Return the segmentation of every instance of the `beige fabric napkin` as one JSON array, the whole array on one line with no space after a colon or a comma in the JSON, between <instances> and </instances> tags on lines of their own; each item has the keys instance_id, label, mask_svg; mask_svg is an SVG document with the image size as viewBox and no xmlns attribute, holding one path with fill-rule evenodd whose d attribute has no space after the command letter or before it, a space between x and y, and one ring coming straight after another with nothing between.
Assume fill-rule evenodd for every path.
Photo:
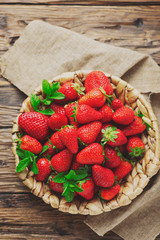
<instances>
[{"instance_id":1,"label":"beige fabric napkin","mask_svg":"<svg viewBox=\"0 0 160 240\"><path fill-rule=\"evenodd\" d=\"M38 20L30 23L26 28L21 36L5 55L1 58L1 74L21 90L28 95L41 84L43 78L50 80L63 72L81 70L101 70L121 77L143 93L148 93L147 96L152 92L151 99L155 112L160 115L160 111L158 107L158 98L160 101L160 69L156 63L149 56L126 49L113 46L95 41L84 36L66 29L48 24ZM98 235L103 235L111 229L125 239L136 240L134 239L145 240L152 240L160 231L159 211L160 191L158 186L160 183L160 176L158 175L152 179L151 182L143 193L133 201L131 205L118 209L108 213L104 213L98 216L89 216L84 222L93 229Z\"/></svg>"}]
</instances>

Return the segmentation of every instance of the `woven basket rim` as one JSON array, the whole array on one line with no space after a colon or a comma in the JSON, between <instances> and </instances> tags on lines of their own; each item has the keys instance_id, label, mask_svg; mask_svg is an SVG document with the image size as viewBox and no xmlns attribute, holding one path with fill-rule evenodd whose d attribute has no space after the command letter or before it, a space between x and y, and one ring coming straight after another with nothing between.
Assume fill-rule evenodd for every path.
<instances>
[{"instance_id":1,"label":"woven basket rim","mask_svg":"<svg viewBox=\"0 0 160 240\"><path fill-rule=\"evenodd\" d=\"M53 208L57 208L61 211L66 212L73 214L92 215L96 215L130 204L138 195L142 193L145 187L148 183L151 177L157 173L160 168L160 160L159 162L160 150L159 131L158 126L157 119L153 111L151 106L141 94L131 85L120 78L105 72L103 73L110 78L111 82L114 87L114 93L119 96L118 98L125 100L125 103L130 104L137 106L139 110L143 113L146 119L151 122L152 126L151 130L147 132L147 137L143 136L145 141L147 141L148 148L143 159L134 166L131 172L128 176L126 182L121 185L121 189L118 195L112 200L108 202L101 201L97 196L92 201L82 200L76 199L70 203L66 202L65 197L60 197L55 193L52 192L46 184L42 182L38 182L35 178L33 172L28 170L26 167L21 173L18 173L18 175L25 185L30 189L33 194L42 198L44 202L51 205ZM30 103L30 97L28 97L23 101L20 113L15 120L13 124L12 133L12 149L15 159L16 167L19 162L19 158L16 152L16 142L14 142L20 129L18 125L18 118L21 113L29 111L33 109ZM94 70L80 70L73 72L67 72L57 76L53 80L49 80L50 83L56 81L60 81L62 84L72 79L80 84L83 82L87 74ZM37 95L42 95L42 89L41 85L35 89L33 93Z\"/></svg>"}]
</instances>

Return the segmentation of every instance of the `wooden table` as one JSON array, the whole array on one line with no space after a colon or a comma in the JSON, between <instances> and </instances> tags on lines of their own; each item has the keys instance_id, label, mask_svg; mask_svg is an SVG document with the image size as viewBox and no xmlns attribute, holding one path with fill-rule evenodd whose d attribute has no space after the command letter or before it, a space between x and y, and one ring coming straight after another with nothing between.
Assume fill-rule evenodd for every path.
<instances>
[{"instance_id":1,"label":"wooden table","mask_svg":"<svg viewBox=\"0 0 160 240\"><path fill-rule=\"evenodd\" d=\"M150 54L157 63L160 64L160 0L156 0L152 1L148 0L96 0L71 0L67 1L61 0L0 0L0 56L2 56L18 38L27 24L34 19L40 19L49 23L64 27L85 35L96 40L107 43L136 50L141 52ZM10 149L11 145L11 132L12 122L18 113L21 104L26 96L6 80L0 77L0 239L44 239L67 240L98 240L103 239L114 240L122 239L112 232L107 233L104 237L99 237L83 223L84 216L73 216L69 214L62 213L45 204L42 200L32 195L26 187L21 182L15 173L14 159ZM160 239L159 235L156 239Z\"/></svg>"}]
</instances>

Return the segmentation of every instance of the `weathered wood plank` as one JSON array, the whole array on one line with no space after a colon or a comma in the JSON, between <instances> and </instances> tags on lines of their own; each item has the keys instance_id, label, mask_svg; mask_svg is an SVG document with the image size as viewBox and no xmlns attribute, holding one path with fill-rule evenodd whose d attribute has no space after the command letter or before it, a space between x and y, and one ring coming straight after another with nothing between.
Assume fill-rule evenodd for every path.
<instances>
[{"instance_id":1,"label":"weathered wood plank","mask_svg":"<svg viewBox=\"0 0 160 240\"><path fill-rule=\"evenodd\" d=\"M80 240L80 239L87 240L111 239L120 240L121 238L114 234L110 232L104 237L99 237L90 229L83 223L85 216L66 214L58 211L45 204L42 200L36 197L31 194L0 194L0 217L1 215L0 224L0 239L4 239L8 237L8 239L43 239Z\"/></svg>"},{"instance_id":2,"label":"weathered wood plank","mask_svg":"<svg viewBox=\"0 0 160 240\"><path fill-rule=\"evenodd\" d=\"M16 174L15 169L15 164L14 157L11 151L11 128L7 128L3 129L0 129L0 193L3 192L29 192L29 191L24 185L21 181Z\"/></svg>"},{"instance_id":3,"label":"weathered wood plank","mask_svg":"<svg viewBox=\"0 0 160 240\"><path fill-rule=\"evenodd\" d=\"M115 5L124 4L128 4L128 5L133 3L136 4L140 4L144 3L147 4L149 3L153 5L154 4L158 4L159 2L159 0L153 0L155 1L147 0L113 0L99 0L95 1L91 0L84 1L84 0L75 1L73 0L69 0L68 2L67 0L67 5L71 4L86 5ZM14 3L31 4L51 4L49 5L58 4L66 4L66 1L62 0L46 0L48 1L42 0L0 0L0 3Z\"/></svg>"},{"instance_id":4,"label":"weathered wood plank","mask_svg":"<svg viewBox=\"0 0 160 240\"><path fill-rule=\"evenodd\" d=\"M159 38L160 32L160 8L156 6L122 6L118 7L112 6L66 6L50 5L49 7L46 5L9 5L5 4L0 6L0 15L1 19L0 24L0 35L2 36L0 39L0 51L2 52L7 50L19 36L23 32L24 28L31 20L40 19L53 24L70 29L77 32L99 41L112 44L116 46L126 47L141 52L150 54L159 64L160 62L160 42Z\"/></svg>"}]
</instances>

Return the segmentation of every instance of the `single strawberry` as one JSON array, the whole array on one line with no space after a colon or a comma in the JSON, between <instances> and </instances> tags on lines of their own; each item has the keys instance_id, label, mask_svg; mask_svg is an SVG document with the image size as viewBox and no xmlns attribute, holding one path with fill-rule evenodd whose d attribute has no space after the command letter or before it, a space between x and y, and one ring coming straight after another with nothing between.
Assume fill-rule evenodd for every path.
<instances>
[{"instance_id":1,"label":"single strawberry","mask_svg":"<svg viewBox=\"0 0 160 240\"><path fill-rule=\"evenodd\" d=\"M126 137L121 130L116 128L115 126L113 127L108 126L106 129L102 129L101 132L102 130L102 141L101 139L102 144L105 144L106 143L112 147L114 147L122 145L127 143L127 139Z\"/></svg>"},{"instance_id":2,"label":"single strawberry","mask_svg":"<svg viewBox=\"0 0 160 240\"><path fill-rule=\"evenodd\" d=\"M28 135L24 135L21 140L21 142L20 147L24 150L30 151L31 152L35 154L39 154L42 150L43 149L41 143L39 141L32 137Z\"/></svg>"},{"instance_id":3,"label":"single strawberry","mask_svg":"<svg viewBox=\"0 0 160 240\"><path fill-rule=\"evenodd\" d=\"M97 88L102 87L105 91L107 95L112 95L113 93L113 89L111 84L108 78L103 72L99 71L93 71L89 73L86 77L85 84L85 88L87 93L94 88Z\"/></svg>"},{"instance_id":4,"label":"single strawberry","mask_svg":"<svg viewBox=\"0 0 160 240\"><path fill-rule=\"evenodd\" d=\"M38 112L25 112L27 113L23 113L19 116L18 121L19 126L32 137L33 137L40 141L44 141L47 137L49 133L48 122L48 117Z\"/></svg>"},{"instance_id":5,"label":"single strawberry","mask_svg":"<svg viewBox=\"0 0 160 240\"><path fill-rule=\"evenodd\" d=\"M146 125L140 117L136 116L134 116L134 119L132 123L131 123L127 126L125 126L121 127L121 129L125 136L129 136L139 134L143 132L146 128Z\"/></svg>"},{"instance_id":6,"label":"single strawberry","mask_svg":"<svg viewBox=\"0 0 160 240\"><path fill-rule=\"evenodd\" d=\"M58 91L59 92L60 92L65 95L65 98L61 100L55 100L56 103L64 103L71 102L77 99L78 95L82 93L83 93L84 89L84 87L79 87L81 86L77 83L68 82L64 84L63 84Z\"/></svg>"},{"instance_id":7,"label":"single strawberry","mask_svg":"<svg viewBox=\"0 0 160 240\"><path fill-rule=\"evenodd\" d=\"M117 109L114 113L112 118L114 122L115 122L122 125L127 125L131 123L132 121L133 123L134 117L134 112L131 108L123 106L123 107Z\"/></svg>"},{"instance_id":8,"label":"single strawberry","mask_svg":"<svg viewBox=\"0 0 160 240\"><path fill-rule=\"evenodd\" d=\"M112 119L112 114L113 116L112 110L108 105L104 105L99 111L102 115L102 117L101 122L104 123L110 122Z\"/></svg>"},{"instance_id":9,"label":"single strawberry","mask_svg":"<svg viewBox=\"0 0 160 240\"><path fill-rule=\"evenodd\" d=\"M65 126L61 129L60 129L59 133L59 137L63 144L74 154L78 152L78 135L77 131L73 126L68 125L66 126Z\"/></svg>"},{"instance_id":10,"label":"single strawberry","mask_svg":"<svg viewBox=\"0 0 160 240\"><path fill-rule=\"evenodd\" d=\"M77 192L77 194L88 200L91 200L93 198L94 194L94 183L92 179L90 177L90 179L79 181L81 182L77 184L78 186L79 187L83 189L83 191L81 192Z\"/></svg>"},{"instance_id":11,"label":"single strawberry","mask_svg":"<svg viewBox=\"0 0 160 240\"><path fill-rule=\"evenodd\" d=\"M63 126L68 124L68 120L67 117L61 114L57 113L56 113L52 115L51 116L48 121L48 126L54 131L61 128Z\"/></svg>"},{"instance_id":12,"label":"single strawberry","mask_svg":"<svg viewBox=\"0 0 160 240\"><path fill-rule=\"evenodd\" d=\"M53 180L56 175L56 174L52 176L49 181L49 186L53 191L61 193L63 192L63 183L55 183Z\"/></svg>"},{"instance_id":13,"label":"single strawberry","mask_svg":"<svg viewBox=\"0 0 160 240\"><path fill-rule=\"evenodd\" d=\"M94 165L92 168L92 174L94 182L97 186L104 187L110 187L114 184L115 178L115 177L111 169L105 168L99 165Z\"/></svg>"},{"instance_id":14,"label":"single strawberry","mask_svg":"<svg viewBox=\"0 0 160 240\"><path fill-rule=\"evenodd\" d=\"M103 125L102 124L102 128L96 140L96 142L100 143L103 136L102 130L106 130L106 129L108 126L113 127L113 125L108 123Z\"/></svg>"},{"instance_id":15,"label":"single strawberry","mask_svg":"<svg viewBox=\"0 0 160 240\"><path fill-rule=\"evenodd\" d=\"M44 158L42 158L38 160L37 163L38 170L38 174L35 175L36 180L40 181L44 181L50 174L52 170L51 171L50 165L50 161L49 163L48 159Z\"/></svg>"},{"instance_id":16,"label":"single strawberry","mask_svg":"<svg viewBox=\"0 0 160 240\"><path fill-rule=\"evenodd\" d=\"M111 104L111 108L115 111L120 108L123 107L123 104L121 100L116 98L116 99L113 100Z\"/></svg>"},{"instance_id":17,"label":"single strawberry","mask_svg":"<svg viewBox=\"0 0 160 240\"><path fill-rule=\"evenodd\" d=\"M78 122L74 120L76 119L72 116L74 113L73 111L75 110L78 104L77 102L74 102L69 104L65 107L65 111L67 118L68 116L69 122L70 124L76 126L78 126Z\"/></svg>"},{"instance_id":18,"label":"single strawberry","mask_svg":"<svg viewBox=\"0 0 160 240\"><path fill-rule=\"evenodd\" d=\"M77 170L82 167L84 167L84 164L81 164L76 161L73 161L71 168L73 170Z\"/></svg>"},{"instance_id":19,"label":"single strawberry","mask_svg":"<svg viewBox=\"0 0 160 240\"><path fill-rule=\"evenodd\" d=\"M53 103L50 105L50 108L56 113L60 114L65 115L65 110L64 106Z\"/></svg>"},{"instance_id":20,"label":"single strawberry","mask_svg":"<svg viewBox=\"0 0 160 240\"><path fill-rule=\"evenodd\" d=\"M103 151L103 147L98 143L94 143L90 144L90 145L86 147L77 154L76 161L80 163L81 164L102 164L102 163L104 159Z\"/></svg>"},{"instance_id":21,"label":"single strawberry","mask_svg":"<svg viewBox=\"0 0 160 240\"><path fill-rule=\"evenodd\" d=\"M144 155L145 150L145 146L141 139L137 136L134 136L129 138L127 143L127 147L126 147L130 157L132 158L136 157L140 157Z\"/></svg>"},{"instance_id":22,"label":"single strawberry","mask_svg":"<svg viewBox=\"0 0 160 240\"><path fill-rule=\"evenodd\" d=\"M84 104L88 105L92 107L102 107L104 104L106 100L104 95L99 88L95 88L93 89L87 93L82 97L79 99L78 103L79 105Z\"/></svg>"},{"instance_id":23,"label":"single strawberry","mask_svg":"<svg viewBox=\"0 0 160 240\"><path fill-rule=\"evenodd\" d=\"M110 188L105 189L107 188L101 188L99 192L100 197L103 199L108 201L112 199L119 193L120 189L120 185L118 184L116 184L116 185Z\"/></svg>"},{"instance_id":24,"label":"single strawberry","mask_svg":"<svg viewBox=\"0 0 160 240\"><path fill-rule=\"evenodd\" d=\"M51 139L50 139L53 146L54 146L59 150L63 150L65 147L61 140L60 140L59 136L59 132L55 132L51 137Z\"/></svg>"},{"instance_id":25,"label":"single strawberry","mask_svg":"<svg viewBox=\"0 0 160 240\"><path fill-rule=\"evenodd\" d=\"M51 166L58 172L62 172L67 171L71 168L70 167L72 160L73 154L67 149L65 149L63 150L57 154L52 157L51 162Z\"/></svg>"},{"instance_id":26,"label":"single strawberry","mask_svg":"<svg viewBox=\"0 0 160 240\"><path fill-rule=\"evenodd\" d=\"M47 157L47 155L50 155L52 157L56 152L55 147L56 149L56 147L52 145L51 140L47 140L43 146L48 146L49 148L42 154Z\"/></svg>"},{"instance_id":27,"label":"single strawberry","mask_svg":"<svg viewBox=\"0 0 160 240\"><path fill-rule=\"evenodd\" d=\"M120 165L121 160L120 156L119 156L117 151L111 147L110 146L106 146L104 150L105 155L106 159L105 160L104 167L110 168L114 168L118 166L119 165Z\"/></svg>"},{"instance_id":28,"label":"single strawberry","mask_svg":"<svg viewBox=\"0 0 160 240\"><path fill-rule=\"evenodd\" d=\"M81 126L78 130L78 137L80 138L81 142L82 142L88 145L95 142L96 139L101 129L102 125L102 123L98 121L93 122L89 123L86 125Z\"/></svg>"},{"instance_id":29,"label":"single strawberry","mask_svg":"<svg viewBox=\"0 0 160 240\"><path fill-rule=\"evenodd\" d=\"M83 124L91 122L98 120L100 120L102 118L102 114L101 113L97 111L93 108L85 104L81 104L83 105L78 105L76 109L75 111L74 109L74 113L75 117L76 118L78 123Z\"/></svg>"},{"instance_id":30,"label":"single strawberry","mask_svg":"<svg viewBox=\"0 0 160 240\"><path fill-rule=\"evenodd\" d=\"M128 161L121 161L120 165L113 170L115 176L117 176L117 181L125 177L132 169L132 164Z\"/></svg>"}]
</instances>

